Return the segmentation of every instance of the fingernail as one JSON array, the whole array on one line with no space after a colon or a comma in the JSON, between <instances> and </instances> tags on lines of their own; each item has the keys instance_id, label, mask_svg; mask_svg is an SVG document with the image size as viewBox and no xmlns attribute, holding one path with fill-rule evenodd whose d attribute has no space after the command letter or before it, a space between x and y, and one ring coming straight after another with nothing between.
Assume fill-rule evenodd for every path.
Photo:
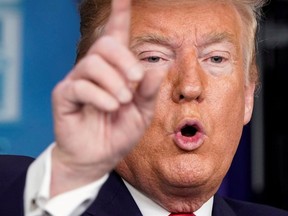
<instances>
[{"instance_id":1,"label":"fingernail","mask_svg":"<svg viewBox=\"0 0 288 216\"><path fill-rule=\"evenodd\" d=\"M136 65L131 68L129 70L127 75L129 80L132 81L139 81L143 78L144 74L144 70L143 69L140 65Z\"/></svg>"},{"instance_id":2,"label":"fingernail","mask_svg":"<svg viewBox=\"0 0 288 216\"><path fill-rule=\"evenodd\" d=\"M131 101L132 99L132 93L128 90L125 88L124 88L120 90L117 96L118 96L118 100L122 103L127 103Z\"/></svg>"}]
</instances>

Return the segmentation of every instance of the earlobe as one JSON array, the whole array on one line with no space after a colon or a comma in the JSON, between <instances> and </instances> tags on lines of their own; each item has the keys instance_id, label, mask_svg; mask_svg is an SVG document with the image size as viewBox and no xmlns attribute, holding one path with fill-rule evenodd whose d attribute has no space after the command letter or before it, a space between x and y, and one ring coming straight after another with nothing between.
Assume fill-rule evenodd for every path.
<instances>
[{"instance_id":1,"label":"earlobe","mask_svg":"<svg viewBox=\"0 0 288 216\"><path fill-rule=\"evenodd\" d=\"M245 106L244 121L244 125L246 125L250 120L252 115L254 104L254 99L255 87L255 83L249 83L249 84L245 86Z\"/></svg>"}]
</instances>

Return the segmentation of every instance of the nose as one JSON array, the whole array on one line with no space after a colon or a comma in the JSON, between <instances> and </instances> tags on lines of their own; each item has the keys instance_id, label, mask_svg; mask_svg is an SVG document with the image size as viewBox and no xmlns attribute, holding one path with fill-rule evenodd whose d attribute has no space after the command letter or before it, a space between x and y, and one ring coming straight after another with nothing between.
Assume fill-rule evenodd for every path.
<instances>
[{"instance_id":1,"label":"nose","mask_svg":"<svg viewBox=\"0 0 288 216\"><path fill-rule=\"evenodd\" d=\"M172 100L176 103L181 103L194 101L198 101L202 100L205 81L205 75L202 70L200 64L199 66L198 62L193 63L189 62L191 63L181 63L181 65L178 69L174 75L173 91L172 96Z\"/></svg>"}]
</instances>

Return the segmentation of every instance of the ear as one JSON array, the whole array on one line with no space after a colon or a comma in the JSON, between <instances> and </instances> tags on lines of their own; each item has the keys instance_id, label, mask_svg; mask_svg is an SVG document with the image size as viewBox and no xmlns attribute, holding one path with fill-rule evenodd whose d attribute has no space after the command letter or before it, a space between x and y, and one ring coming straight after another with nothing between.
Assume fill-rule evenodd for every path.
<instances>
[{"instance_id":1,"label":"ear","mask_svg":"<svg viewBox=\"0 0 288 216\"><path fill-rule=\"evenodd\" d=\"M256 84L258 77L258 70L256 62L256 59L254 58L250 67L250 76L245 85L245 106L244 121L244 125L246 125L251 119L253 111L254 104L254 100Z\"/></svg>"},{"instance_id":2,"label":"ear","mask_svg":"<svg viewBox=\"0 0 288 216\"><path fill-rule=\"evenodd\" d=\"M244 121L244 125L246 125L251 119L253 111L254 103L255 84L254 82L253 83L249 83L249 84L245 86L245 106Z\"/></svg>"}]
</instances>

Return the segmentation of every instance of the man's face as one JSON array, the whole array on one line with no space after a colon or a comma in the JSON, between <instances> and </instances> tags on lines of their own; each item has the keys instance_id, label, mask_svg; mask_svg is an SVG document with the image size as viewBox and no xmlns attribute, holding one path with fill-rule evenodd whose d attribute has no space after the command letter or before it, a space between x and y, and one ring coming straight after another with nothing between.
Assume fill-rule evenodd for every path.
<instances>
[{"instance_id":1,"label":"man's face","mask_svg":"<svg viewBox=\"0 0 288 216\"><path fill-rule=\"evenodd\" d=\"M243 61L243 28L240 17L235 8L229 4L222 4L215 1L144 1L135 1L132 11L131 48L149 74L162 70L166 70L167 74L160 89L156 106L153 122L137 146L118 166L117 170L127 181L150 196L156 201L167 208L185 208L179 206L187 201L187 195L191 198L197 197L197 202L193 204L196 208L213 195L218 188L231 163L239 142L243 126L250 120L253 102L254 85L245 83L245 75Z\"/></svg>"}]
</instances>

